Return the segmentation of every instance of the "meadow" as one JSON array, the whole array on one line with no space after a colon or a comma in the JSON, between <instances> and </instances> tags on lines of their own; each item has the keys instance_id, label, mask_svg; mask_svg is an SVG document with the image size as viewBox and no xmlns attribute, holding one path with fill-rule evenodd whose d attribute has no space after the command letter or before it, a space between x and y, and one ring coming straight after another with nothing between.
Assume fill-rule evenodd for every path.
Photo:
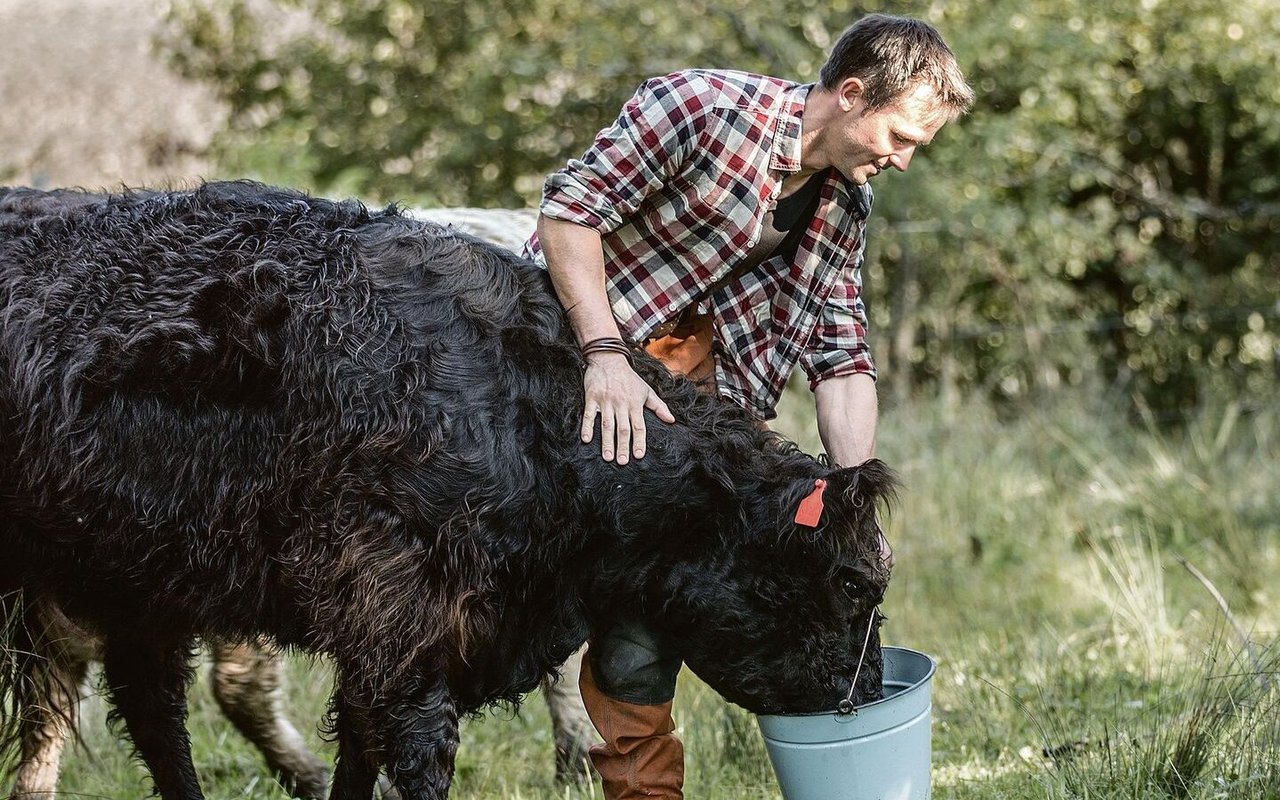
<instances>
[{"instance_id":1,"label":"meadow","mask_svg":"<svg viewBox=\"0 0 1280 800\"><path fill-rule=\"evenodd\" d=\"M904 486L887 524L898 562L886 603L885 642L925 651L941 662L934 684L934 796L940 800L1168 798L1255 800L1280 798L1280 647L1276 643L1280 619L1280 411L1227 404L1208 407L1173 432L1121 414L1103 402L1062 399L1008 414L976 401L951 410L926 401L884 408L879 454L900 472ZM556 787L553 777L549 720L540 698L530 697L518 713L504 709L465 723L453 797L463 800L585 800L602 796L596 786ZM780 798L753 717L723 701L688 671L681 675L675 717L687 748L687 797L717 800ZM217 713L202 677L192 691L191 733L198 769L210 798L285 798L252 752ZM67 797L134 798L147 794L146 775L105 727L101 697L89 700L81 745L68 753L62 788ZM313 733L331 680L325 663L292 657L289 710L326 755L333 751ZM806 391L792 391L775 426L813 453L819 449Z\"/></svg>"},{"instance_id":2,"label":"meadow","mask_svg":"<svg viewBox=\"0 0 1280 800\"><path fill-rule=\"evenodd\" d=\"M1255 376L1268 407L1211 402L1173 431L1129 414L1130 403L1066 396L999 410L984 401L885 403L879 454L902 473L903 490L887 526L897 554L884 641L928 652L941 662L934 684L934 796L940 800L1169 798L1280 799L1280 714L1276 710L1280 620L1280 410L1270 365L1275 342L1277 137L1274 3L1018 3L925 3L948 21L984 97L974 115L911 169L896 207L891 182L877 201L876 219L959 224L964 235L913 236L908 224L872 237L891 244L873 304L915 296L930 342L990 347L995 337L1010 347L995 369L1021 359L1090 373L1079 330L1125 322L1136 359L1160 372ZM246 170L217 163L210 143L229 115L212 86L173 75L154 43L167 1L0 0L0 108L0 182L49 186L185 185L200 175L242 175ZM555 786L546 706L532 696L517 714L505 709L465 724L453 797L464 800L589 800L599 788ZM688 797L703 800L780 797L753 720L685 672L675 715L687 747ZM217 713L201 669L189 722L198 769L209 798L285 798L256 755ZM530 152L453 125L457 105L440 79L427 106L414 85L406 97L415 123L442 114L465 146L461 156L365 177L411 183L393 197L425 203L418 190L473 181L477 156L541 176ZM147 795L146 774L106 726L103 701L87 701L82 742L67 754L61 796L129 799ZM687 26L692 38L730 51L680 52L682 36L654 36L617 9L627 4L573 4L594 36L615 20L622 38L597 40L611 57L633 48L648 71L656 49L671 48L678 62L750 66L769 46L734 52L734 41ZM355 165L371 164L358 137L313 135L310 105L274 134L249 129L246 167L269 165L267 180L315 186L307 168L334 140L359 150ZM566 111L612 113L617 103L582 100L556 114L468 82L491 79L488 30L468 40L442 25L440 35L475 47L484 69L459 68L453 91L504 106L485 118L506 119L513 107L587 136L606 119L574 120ZM315 732L331 682L326 664L291 656L289 712L316 749L333 754ZM1148 212L1149 194L1111 185L1103 163L1128 164L1134 177L1174 171L1162 226ZM348 110L358 131L390 129L413 154L429 152L392 114L375 119L364 102L323 102L317 111ZM804 390L789 393L776 427L813 453L820 449ZM806 2L752 8L781 37L782 6L844 15L848 4ZM633 81L594 67L577 76L591 91L630 91ZM364 64L361 79L373 85L377 69L420 80L391 59ZM346 187L355 167L316 189L331 195L366 193L367 186ZM1101 289L1122 281L1126 291L1074 296L1084 268ZM1032 343L1028 320L1065 320ZM495 184L466 204L495 205L503 186ZM557 167L572 147L544 135ZM1234 351L1208 323L1233 325ZM792 41L785 50L811 59L814 47ZM781 75L805 72L793 64L760 65ZM403 58L433 58L431 48L413 45ZM712 23L725 18L694 4L688 9ZM1082 204L1059 209L1065 185ZM421 5L459 19L448 4ZM927 353L929 364L953 357L945 351ZM1149 384L1152 401L1174 393ZM475 19L518 19L506 10ZM498 135L528 137L514 124ZM303 153L298 140L325 145Z\"/></svg>"}]
</instances>

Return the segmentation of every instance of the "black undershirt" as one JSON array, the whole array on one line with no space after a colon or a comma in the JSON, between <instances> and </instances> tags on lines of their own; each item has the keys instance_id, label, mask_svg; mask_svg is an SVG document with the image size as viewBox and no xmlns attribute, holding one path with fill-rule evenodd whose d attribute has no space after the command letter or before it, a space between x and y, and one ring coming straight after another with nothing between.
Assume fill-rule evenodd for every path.
<instances>
[{"instance_id":1,"label":"black undershirt","mask_svg":"<svg viewBox=\"0 0 1280 800\"><path fill-rule=\"evenodd\" d=\"M766 260L783 254L788 262L794 261L799 244L815 214L827 171L823 170L812 175L799 189L776 202L774 208L768 211L762 221L762 231L757 243L732 270L709 287L691 304L691 308L696 306L724 286L740 278Z\"/></svg>"},{"instance_id":2,"label":"black undershirt","mask_svg":"<svg viewBox=\"0 0 1280 800\"><path fill-rule=\"evenodd\" d=\"M784 254L793 255L798 247L798 242L815 214L820 193L826 174L825 170L811 176L800 189L777 201L772 217L771 223L776 230L788 232L786 237L778 247L774 254Z\"/></svg>"},{"instance_id":3,"label":"black undershirt","mask_svg":"<svg viewBox=\"0 0 1280 800\"><path fill-rule=\"evenodd\" d=\"M796 191L778 200L773 209L767 212L762 222L762 230L760 238L734 273L743 274L767 259L781 255L788 261L794 260L799 244L816 212L821 190L827 173L823 170L814 174Z\"/></svg>"}]
</instances>

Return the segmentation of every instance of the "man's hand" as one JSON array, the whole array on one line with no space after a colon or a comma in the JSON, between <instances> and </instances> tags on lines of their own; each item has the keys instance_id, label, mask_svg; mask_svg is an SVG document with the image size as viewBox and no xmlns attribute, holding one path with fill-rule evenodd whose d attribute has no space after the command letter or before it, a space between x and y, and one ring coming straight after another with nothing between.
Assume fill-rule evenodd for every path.
<instances>
[{"instance_id":1,"label":"man's hand","mask_svg":"<svg viewBox=\"0 0 1280 800\"><path fill-rule=\"evenodd\" d=\"M584 443L592 442L596 416L601 418L601 451L603 459L625 465L631 457L642 458L646 449L645 408L651 410L663 421L669 423L676 421L667 406L631 367L625 353L613 351L609 344L615 340L618 348L625 348L606 293L603 248L598 230L540 215L537 229L552 283L584 351L587 364L584 377L584 410L580 436ZM606 343L601 349L590 352L592 345Z\"/></svg>"},{"instance_id":2,"label":"man's hand","mask_svg":"<svg viewBox=\"0 0 1280 800\"><path fill-rule=\"evenodd\" d=\"M676 421L666 404L630 366L625 356L617 353L599 352L588 356L584 379L585 403L581 429L582 442L589 443L593 439L596 415L601 417L601 453L604 460L623 465L633 456L638 459L644 457L646 445L645 408L651 410L664 422L670 423Z\"/></svg>"},{"instance_id":3,"label":"man's hand","mask_svg":"<svg viewBox=\"0 0 1280 800\"><path fill-rule=\"evenodd\" d=\"M887 570L892 570L895 563L895 559L893 551L883 531L880 531L878 537L879 551L882 562Z\"/></svg>"}]
</instances>

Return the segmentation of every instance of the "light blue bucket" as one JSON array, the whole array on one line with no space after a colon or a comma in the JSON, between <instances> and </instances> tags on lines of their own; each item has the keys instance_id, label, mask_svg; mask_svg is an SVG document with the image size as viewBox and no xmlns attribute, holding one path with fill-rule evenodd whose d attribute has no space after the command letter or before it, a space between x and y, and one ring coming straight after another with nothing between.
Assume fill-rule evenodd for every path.
<instances>
[{"instance_id":1,"label":"light blue bucket","mask_svg":"<svg viewBox=\"0 0 1280 800\"><path fill-rule=\"evenodd\" d=\"M928 800L931 796L931 681L937 668L936 660L925 654L905 648L883 647L883 699L857 707L852 713L843 715L834 712L794 715L760 715L758 722L785 800Z\"/></svg>"}]
</instances>

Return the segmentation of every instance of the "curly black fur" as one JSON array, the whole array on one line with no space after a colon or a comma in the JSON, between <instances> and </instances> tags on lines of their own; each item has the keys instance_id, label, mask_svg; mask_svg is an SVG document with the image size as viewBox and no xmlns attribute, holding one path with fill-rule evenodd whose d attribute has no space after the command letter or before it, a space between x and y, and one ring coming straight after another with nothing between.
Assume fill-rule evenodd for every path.
<instances>
[{"instance_id":1,"label":"curly black fur","mask_svg":"<svg viewBox=\"0 0 1280 800\"><path fill-rule=\"evenodd\" d=\"M515 701L582 643L601 614L634 613L662 632L695 671L729 699L757 712L829 709L848 693L866 625L888 582L877 548L876 500L892 492L893 476L880 462L834 471L642 355L637 368L667 401L678 423L651 422L647 457L619 468L577 437L583 363L544 273L506 251L428 222L248 183L220 183L187 192L99 195L0 189L0 591L49 596L107 637L106 676L115 703L163 797L198 797L181 725L186 653L195 637L245 639L262 634L335 660L333 727L340 746L334 797L368 797L375 770L385 767L406 797L444 797L448 790L459 717L498 701ZM791 517L818 477L829 481L821 526L798 528ZM853 694L856 701L879 693L879 640Z\"/></svg>"}]
</instances>

